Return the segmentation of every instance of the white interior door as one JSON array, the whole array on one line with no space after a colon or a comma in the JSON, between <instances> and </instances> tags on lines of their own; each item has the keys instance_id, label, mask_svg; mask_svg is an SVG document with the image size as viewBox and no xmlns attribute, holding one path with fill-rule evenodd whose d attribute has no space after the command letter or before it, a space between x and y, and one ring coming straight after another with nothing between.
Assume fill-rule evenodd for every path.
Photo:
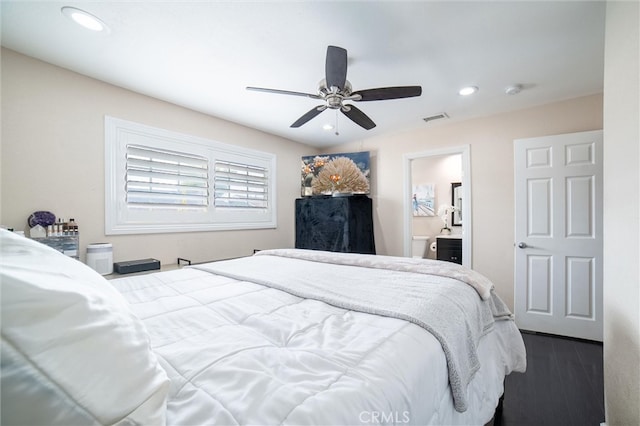
<instances>
[{"instance_id":1,"label":"white interior door","mask_svg":"<svg viewBox=\"0 0 640 426\"><path fill-rule=\"evenodd\" d=\"M601 341L603 332L602 303L602 131L584 132L514 141L515 163L515 307L516 322L521 329Z\"/></svg>"}]
</instances>

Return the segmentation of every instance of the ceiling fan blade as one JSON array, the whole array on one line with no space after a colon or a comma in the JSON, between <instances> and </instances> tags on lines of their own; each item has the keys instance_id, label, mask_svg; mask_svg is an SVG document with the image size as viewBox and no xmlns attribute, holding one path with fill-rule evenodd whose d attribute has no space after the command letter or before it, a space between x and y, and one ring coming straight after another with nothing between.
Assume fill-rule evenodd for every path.
<instances>
[{"instance_id":1,"label":"ceiling fan blade","mask_svg":"<svg viewBox=\"0 0 640 426\"><path fill-rule=\"evenodd\" d=\"M301 126L309 121L318 115L322 112L327 108L326 105L323 105L315 107L306 113L293 123L290 127L293 128L297 128Z\"/></svg>"},{"instance_id":2,"label":"ceiling fan blade","mask_svg":"<svg viewBox=\"0 0 640 426\"><path fill-rule=\"evenodd\" d=\"M352 105L344 105L341 109L342 113L355 123L367 130L373 129L376 125L370 118L359 109Z\"/></svg>"},{"instance_id":3,"label":"ceiling fan blade","mask_svg":"<svg viewBox=\"0 0 640 426\"><path fill-rule=\"evenodd\" d=\"M351 96L359 95L362 97L357 101L372 101L394 99L406 98L420 96L422 92L421 86L402 86L398 87L389 87L369 89L352 92Z\"/></svg>"},{"instance_id":4,"label":"ceiling fan blade","mask_svg":"<svg viewBox=\"0 0 640 426\"><path fill-rule=\"evenodd\" d=\"M252 91L256 91L270 93L288 95L300 96L315 99L321 99L320 95L291 91L276 89L264 88L247 86L246 89Z\"/></svg>"},{"instance_id":5,"label":"ceiling fan blade","mask_svg":"<svg viewBox=\"0 0 640 426\"><path fill-rule=\"evenodd\" d=\"M341 90L345 87L347 70L347 52L344 48L333 46L328 46L327 49L325 68L326 83L328 88L335 87Z\"/></svg>"}]
</instances>

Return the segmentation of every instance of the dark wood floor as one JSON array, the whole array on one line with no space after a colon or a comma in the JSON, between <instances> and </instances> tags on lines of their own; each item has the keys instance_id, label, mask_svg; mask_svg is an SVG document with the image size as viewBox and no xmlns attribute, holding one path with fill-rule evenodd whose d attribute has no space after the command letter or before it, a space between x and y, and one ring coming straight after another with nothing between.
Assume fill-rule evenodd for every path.
<instances>
[{"instance_id":1,"label":"dark wood floor","mask_svg":"<svg viewBox=\"0 0 640 426\"><path fill-rule=\"evenodd\" d=\"M527 373L513 373L506 378L505 393L501 422L495 421L495 425L510 426L546 425L571 426L599 426L604 420L603 351L602 344L598 343L533 333L522 332L527 352Z\"/></svg>"}]
</instances>

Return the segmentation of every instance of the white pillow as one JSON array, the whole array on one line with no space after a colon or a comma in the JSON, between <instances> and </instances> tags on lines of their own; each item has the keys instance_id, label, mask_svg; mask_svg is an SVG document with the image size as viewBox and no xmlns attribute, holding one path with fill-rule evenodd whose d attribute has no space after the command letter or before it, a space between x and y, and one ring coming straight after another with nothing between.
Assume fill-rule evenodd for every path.
<instances>
[{"instance_id":1,"label":"white pillow","mask_svg":"<svg viewBox=\"0 0 640 426\"><path fill-rule=\"evenodd\" d=\"M150 348L149 337L143 324L131 311L126 301L109 282L89 267L42 244L0 229L1 338L1 424L53 425L120 424L164 424L169 380Z\"/></svg>"}]
</instances>

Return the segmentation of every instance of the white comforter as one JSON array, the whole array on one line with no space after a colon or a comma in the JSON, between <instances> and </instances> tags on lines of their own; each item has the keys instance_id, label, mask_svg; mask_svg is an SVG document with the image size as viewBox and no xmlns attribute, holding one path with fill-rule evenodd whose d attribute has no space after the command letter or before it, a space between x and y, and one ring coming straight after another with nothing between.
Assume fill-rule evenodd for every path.
<instances>
[{"instance_id":1,"label":"white comforter","mask_svg":"<svg viewBox=\"0 0 640 426\"><path fill-rule=\"evenodd\" d=\"M121 291L144 322L151 336L151 344L171 380L167 419L169 424L189 425L202 424L360 424L383 423L410 424L482 424L490 419L502 389L503 376L514 370L523 372L525 365L524 346L513 321L497 321L492 331L482 337L477 348L481 366L468 387L468 409L462 414L455 410L448 382L447 362L440 344L428 331L407 321L338 308L319 301L304 299L258 284L230 278L191 268L176 271L112 280L113 284ZM430 280L436 285L449 279L433 275Z\"/></svg>"}]
</instances>

